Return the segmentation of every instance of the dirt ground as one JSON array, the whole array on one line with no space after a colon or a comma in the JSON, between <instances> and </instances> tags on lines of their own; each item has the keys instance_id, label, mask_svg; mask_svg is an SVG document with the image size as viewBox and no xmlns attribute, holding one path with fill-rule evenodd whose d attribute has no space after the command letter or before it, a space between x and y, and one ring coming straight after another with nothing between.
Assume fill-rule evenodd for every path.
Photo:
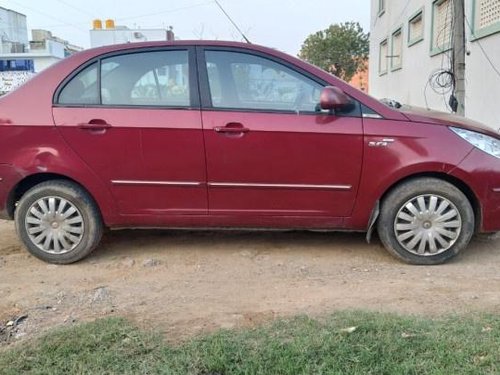
<instances>
[{"instance_id":1,"label":"dirt ground","mask_svg":"<svg viewBox=\"0 0 500 375\"><path fill-rule=\"evenodd\" d=\"M379 311L429 315L448 313L485 312L500 313L500 236L477 237L465 252L447 265L428 267L406 265L388 255L378 241L370 245L365 242L364 234L302 232L123 231L107 233L100 247L88 258L74 265L60 266L46 264L29 255L18 242L12 222L0 221L0 341L10 342L42 332L49 328L112 315L127 317L140 326L163 332L168 340L181 340L195 334L220 328L241 327L260 323L278 317L302 314L315 316L341 309L366 309Z\"/></svg>"}]
</instances>

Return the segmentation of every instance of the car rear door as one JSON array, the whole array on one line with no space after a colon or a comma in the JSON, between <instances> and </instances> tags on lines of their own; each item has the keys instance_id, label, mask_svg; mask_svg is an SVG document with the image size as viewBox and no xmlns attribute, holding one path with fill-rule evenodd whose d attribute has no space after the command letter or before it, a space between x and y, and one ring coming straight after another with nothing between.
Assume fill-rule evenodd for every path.
<instances>
[{"instance_id":1,"label":"car rear door","mask_svg":"<svg viewBox=\"0 0 500 375\"><path fill-rule=\"evenodd\" d=\"M340 226L342 221L333 219L350 216L357 193L362 164L363 138L360 104L356 102L344 113L324 113L319 108L319 94L326 83L284 62L260 53L228 48L205 47L198 50L203 109L202 114L207 157L207 172L210 215L233 215L240 218L247 216L285 216L291 219L298 218L329 217L326 221L332 226ZM254 224L240 220L236 224ZM301 218L294 222L302 226ZM254 220L258 225L265 221Z\"/></svg>"},{"instance_id":2,"label":"car rear door","mask_svg":"<svg viewBox=\"0 0 500 375\"><path fill-rule=\"evenodd\" d=\"M128 51L104 56L93 61L69 79L57 95L57 101L53 108L53 113L56 124L63 137L76 152L110 188L117 202L120 213L124 215L162 215L207 214L205 153L201 129L201 121L194 55L194 49L184 47Z\"/></svg>"}]
</instances>

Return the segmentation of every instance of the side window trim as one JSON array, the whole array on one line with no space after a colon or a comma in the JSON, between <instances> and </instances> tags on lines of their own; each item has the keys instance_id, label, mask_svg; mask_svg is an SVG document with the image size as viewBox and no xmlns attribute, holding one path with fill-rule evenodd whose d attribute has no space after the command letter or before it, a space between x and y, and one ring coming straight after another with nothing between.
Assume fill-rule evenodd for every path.
<instances>
[{"instance_id":1,"label":"side window trim","mask_svg":"<svg viewBox=\"0 0 500 375\"><path fill-rule=\"evenodd\" d=\"M85 108L137 108L160 109L181 109L190 110L195 109L199 110L201 101L198 80L198 68L195 46L180 46L178 47L163 47L135 48L128 50L114 51L97 56L85 62L79 66L66 77L58 86L54 92L52 103L52 107ZM137 53L156 52L158 51L188 51L188 56L190 100L190 105L186 107L166 106L134 105L102 105L101 74L102 60L115 56L119 56ZM98 75L97 79L99 104L59 104L59 98L61 93L70 81L80 73L80 72L97 62Z\"/></svg>"},{"instance_id":2,"label":"side window trim","mask_svg":"<svg viewBox=\"0 0 500 375\"><path fill-rule=\"evenodd\" d=\"M98 73L97 79L98 99L98 105L101 106L102 106L102 89L101 85L102 75L102 62L103 58L101 56L97 59Z\"/></svg>"},{"instance_id":3,"label":"side window trim","mask_svg":"<svg viewBox=\"0 0 500 375\"><path fill-rule=\"evenodd\" d=\"M202 110L205 109L212 109L213 106L210 92L210 88L207 68L205 56L205 48L198 46L196 48L196 58L198 70L198 75L199 89L201 105Z\"/></svg>"}]
</instances>

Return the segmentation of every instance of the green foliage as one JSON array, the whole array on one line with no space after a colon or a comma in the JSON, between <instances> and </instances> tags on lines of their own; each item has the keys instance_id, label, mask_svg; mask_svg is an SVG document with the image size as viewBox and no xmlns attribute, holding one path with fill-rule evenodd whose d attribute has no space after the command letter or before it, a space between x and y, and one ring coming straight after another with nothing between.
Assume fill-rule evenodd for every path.
<instances>
[{"instance_id":1,"label":"green foliage","mask_svg":"<svg viewBox=\"0 0 500 375\"><path fill-rule=\"evenodd\" d=\"M177 345L167 345L157 334L142 332L122 319L106 319L56 331L36 340L0 351L0 374L191 374L195 375L220 374L250 374L254 375L295 374L500 374L500 317L491 315L475 316L455 316L434 320L375 313L348 312L337 313L321 321L304 317L282 320L250 330L223 330L211 335L199 337ZM344 328L357 327L349 331Z\"/></svg>"},{"instance_id":2,"label":"green foliage","mask_svg":"<svg viewBox=\"0 0 500 375\"><path fill-rule=\"evenodd\" d=\"M359 23L355 22L348 22L332 25L328 28L310 35L303 44L300 52L299 57L337 76L348 82L359 71L364 71L369 52L369 34L365 33Z\"/></svg>"}]
</instances>

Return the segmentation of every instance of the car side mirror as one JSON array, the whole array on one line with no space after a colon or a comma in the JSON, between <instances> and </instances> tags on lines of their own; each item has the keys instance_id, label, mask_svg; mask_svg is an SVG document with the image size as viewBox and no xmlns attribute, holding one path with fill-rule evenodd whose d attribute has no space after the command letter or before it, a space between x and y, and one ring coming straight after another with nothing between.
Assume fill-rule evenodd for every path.
<instances>
[{"instance_id":1,"label":"car side mirror","mask_svg":"<svg viewBox=\"0 0 500 375\"><path fill-rule=\"evenodd\" d=\"M351 100L340 88L332 86L324 87L320 95L320 106L322 110L326 110L331 111L339 110L351 104Z\"/></svg>"}]
</instances>

